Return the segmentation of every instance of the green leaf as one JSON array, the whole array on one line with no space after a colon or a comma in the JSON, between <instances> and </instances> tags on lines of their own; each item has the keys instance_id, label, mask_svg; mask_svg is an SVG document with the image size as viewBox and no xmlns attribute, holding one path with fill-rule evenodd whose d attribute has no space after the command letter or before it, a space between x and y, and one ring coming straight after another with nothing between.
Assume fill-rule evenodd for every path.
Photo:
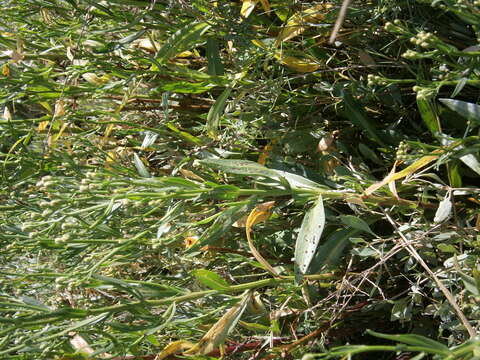
<instances>
[{"instance_id":1,"label":"green leaf","mask_svg":"<svg viewBox=\"0 0 480 360\"><path fill-rule=\"evenodd\" d=\"M279 178L275 170L270 169L256 162L246 160L234 159L236 160L224 159L206 159L198 161L202 164L207 166L230 174L234 174L250 176L261 176L273 179Z\"/></svg>"},{"instance_id":2,"label":"green leaf","mask_svg":"<svg viewBox=\"0 0 480 360\"><path fill-rule=\"evenodd\" d=\"M215 76L219 75L223 75L224 71L224 67L221 61L219 46L218 40L210 37L207 39L206 50L206 54L208 62L208 74Z\"/></svg>"},{"instance_id":3,"label":"green leaf","mask_svg":"<svg viewBox=\"0 0 480 360\"><path fill-rule=\"evenodd\" d=\"M413 334L397 335L393 335L378 333L367 329L367 333L373 336L402 343L409 345L422 347L428 352L433 353L442 354L446 356L450 354L449 348L445 345L441 343L426 337L419 335Z\"/></svg>"},{"instance_id":4,"label":"green leaf","mask_svg":"<svg viewBox=\"0 0 480 360\"><path fill-rule=\"evenodd\" d=\"M160 49L157 54L156 59L160 64L164 64L171 58L184 51L191 49L194 45L199 43L202 35L211 27L206 23L202 22L200 23L196 23L190 24L186 26L174 33Z\"/></svg>"},{"instance_id":5,"label":"green leaf","mask_svg":"<svg viewBox=\"0 0 480 360\"><path fill-rule=\"evenodd\" d=\"M455 160L453 161L452 161L447 164L447 168L450 185L452 187L457 188L462 187L462 178L460 172L460 170L459 161Z\"/></svg>"},{"instance_id":6,"label":"green leaf","mask_svg":"<svg viewBox=\"0 0 480 360\"><path fill-rule=\"evenodd\" d=\"M141 177L150 178L151 176L148 170L145 166L143 162L135 152L134 155L134 163L136 168L138 172Z\"/></svg>"},{"instance_id":7,"label":"green leaf","mask_svg":"<svg viewBox=\"0 0 480 360\"><path fill-rule=\"evenodd\" d=\"M314 205L305 215L296 241L294 258L295 280L297 284L301 282L304 276L308 271L318 246L325 224L325 215L322 196L320 195Z\"/></svg>"},{"instance_id":8,"label":"green leaf","mask_svg":"<svg viewBox=\"0 0 480 360\"><path fill-rule=\"evenodd\" d=\"M476 104L458 100L442 98L438 100L446 106L451 110L457 113L466 119L476 124L476 125L480 125L480 106Z\"/></svg>"},{"instance_id":9,"label":"green leaf","mask_svg":"<svg viewBox=\"0 0 480 360\"><path fill-rule=\"evenodd\" d=\"M329 235L325 242L318 247L315 256L312 261L310 265L310 273L315 273L319 271L322 267L327 266L335 266L338 262L343 254L344 249L350 244L350 238L355 235L360 231L355 229L342 229L344 230L339 230Z\"/></svg>"},{"instance_id":10,"label":"green leaf","mask_svg":"<svg viewBox=\"0 0 480 360\"><path fill-rule=\"evenodd\" d=\"M214 290L223 291L228 291L230 287L228 283L219 275L215 272L204 269L193 270L193 274L198 281L204 285Z\"/></svg>"},{"instance_id":11,"label":"green leaf","mask_svg":"<svg viewBox=\"0 0 480 360\"><path fill-rule=\"evenodd\" d=\"M204 93L208 91L217 86L216 84L208 82L197 82L181 81L176 82L172 82L161 85L159 89L164 91L168 91L174 93L182 93L197 94Z\"/></svg>"},{"instance_id":12,"label":"green leaf","mask_svg":"<svg viewBox=\"0 0 480 360\"><path fill-rule=\"evenodd\" d=\"M193 144L197 145L201 145L203 144L202 140L195 136L185 131L178 129L175 125L171 123L167 123L166 126L169 129L177 136Z\"/></svg>"},{"instance_id":13,"label":"green leaf","mask_svg":"<svg viewBox=\"0 0 480 360\"><path fill-rule=\"evenodd\" d=\"M122 45L125 45L130 43L144 35L147 30L141 30L136 33L130 35L119 40L118 43Z\"/></svg>"},{"instance_id":14,"label":"green leaf","mask_svg":"<svg viewBox=\"0 0 480 360\"><path fill-rule=\"evenodd\" d=\"M360 231L372 234L373 236L377 235L372 231L367 223L363 220L355 216L349 215L340 215L340 220L346 225L354 229L356 229Z\"/></svg>"},{"instance_id":15,"label":"green leaf","mask_svg":"<svg viewBox=\"0 0 480 360\"><path fill-rule=\"evenodd\" d=\"M460 277L464 285L466 290L475 296L479 296L480 295L480 291L478 287L478 285L474 278L467 275L461 272L459 272Z\"/></svg>"},{"instance_id":16,"label":"green leaf","mask_svg":"<svg viewBox=\"0 0 480 360\"><path fill-rule=\"evenodd\" d=\"M434 94L431 89L427 88L418 91L416 98L417 106L422 119L425 124L431 133L434 134L441 132L441 128L439 118L432 99L433 99Z\"/></svg>"},{"instance_id":17,"label":"green leaf","mask_svg":"<svg viewBox=\"0 0 480 360\"><path fill-rule=\"evenodd\" d=\"M243 205L234 206L226 209L216 218L214 222L201 236L195 244L190 247L187 251L189 253L196 251L205 245L209 245L213 243L226 233L231 230L233 224L253 207L254 202L252 201L247 204Z\"/></svg>"},{"instance_id":18,"label":"green leaf","mask_svg":"<svg viewBox=\"0 0 480 360\"><path fill-rule=\"evenodd\" d=\"M459 159L466 165L475 172L480 175L480 163L477 158L474 154L468 154L466 155L460 156ZM444 134L438 134L441 135L440 140L441 144L447 146L458 140ZM461 145L455 148L456 151L459 151L465 149L465 147Z\"/></svg>"},{"instance_id":19,"label":"green leaf","mask_svg":"<svg viewBox=\"0 0 480 360\"><path fill-rule=\"evenodd\" d=\"M209 192L209 196L210 196L216 199L223 200L235 200L238 198L240 189L236 186L232 185L217 185Z\"/></svg>"},{"instance_id":20,"label":"green leaf","mask_svg":"<svg viewBox=\"0 0 480 360\"><path fill-rule=\"evenodd\" d=\"M218 131L220 123L220 120L223 115L227 100L230 95L232 88L228 86L217 99L214 104L210 109L207 118L206 128L209 135L214 138L218 135Z\"/></svg>"},{"instance_id":21,"label":"green leaf","mask_svg":"<svg viewBox=\"0 0 480 360\"><path fill-rule=\"evenodd\" d=\"M227 173L249 176L260 176L282 182L282 180L286 180L291 188L322 189L321 185L302 176L284 171L275 169L271 169L253 161L245 160L214 159L213 159L200 160L200 163L212 168L218 169Z\"/></svg>"},{"instance_id":22,"label":"green leaf","mask_svg":"<svg viewBox=\"0 0 480 360\"><path fill-rule=\"evenodd\" d=\"M342 95L344 101L345 111L345 115L354 125L363 128L379 145L385 146L385 145L376 129L375 125L372 122L366 115L361 104L354 99L348 92L344 91L343 90Z\"/></svg>"}]
</instances>

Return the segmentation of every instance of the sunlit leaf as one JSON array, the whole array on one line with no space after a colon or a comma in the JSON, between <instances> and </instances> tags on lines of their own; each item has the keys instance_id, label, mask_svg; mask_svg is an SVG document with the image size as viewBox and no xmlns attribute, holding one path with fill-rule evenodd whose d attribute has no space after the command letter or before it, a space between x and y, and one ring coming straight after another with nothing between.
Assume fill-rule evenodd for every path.
<instances>
[{"instance_id":1,"label":"sunlit leaf","mask_svg":"<svg viewBox=\"0 0 480 360\"><path fill-rule=\"evenodd\" d=\"M431 89L427 88L418 90L416 98L417 106L422 119L425 124L432 134L436 134L441 132L440 120L433 100L434 94Z\"/></svg>"},{"instance_id":2,"label":"sunlit leaf","mask_svg":"<svg viewBox=\"0 0 480 360\"><path fill-rule=\"evenodd\" d=\"M155 360L162 360L167 358L170 356L183 351L190 349L194 346L194 344L188 341L184 340L178 340L168 344L155 358Z\"/></svg>"},{"instance_id":3,"label":"sunlit leaf","mask_svg":"<svg viewBox=\"0 0 480 360\"><path fill-rule=\"evenodd\" d=\"M134 154L134 163L140 176L147 178L151 177L151 176L147 168L143 162L140 158L135 152Z\"/></svg>"},{"instance_id":4,"label":"sunlit leaf","mask_svg":"<svg viewBox=\"0 0 480 360\"><path fill-rule=\"evenodd\" d=\"M204 285L214 290L223 291L228 291L230 287L228 283L218 274L212 271L204 269L198 269L193 271L193 274L198 281Z\"/></svg>"},{"instance_id":5,"label":"sunlit leaf","mask_svg":"<svg viewBox=\"0 0 480 360\"><path fill-rule=\"evenodd\" d=\"M395 181L407 176L411 175L423 167L438 159L439 155L428 155L421 158L410 165L406 168L396 173L390 174L381 181L372 185L365 191L365 195L370 195L378 189L387 184L393 181Z\"/></svg>"},{"instance_id":6,"label":"sunlit leaf","mask_svg":"<svg viewBox=\"0 0 480 360\"><path fill-rule=\"evenodd\" d=\"M252 239L251 234L252 228L254 225L267 220L271 214L270 210L273 206L275 202L268 202L256 207L252 210L247 218L245 226L245 230L249 247L253 255L260 264L274 276L278 276L278 272L272 267L258 251L255 246Z\"/></svg>"},{"instance_id":7,"label":"sunlit leaf","mask_svg":"<svg viewBox=\"0 0 480 360\"><path fill-rule=\"evenodd\" d=\"M301 59L296 57L283 55L283 52L278 52L274 55L280 62L288 67L293 70L298 72L305 73L316 71L320 68L320 64L307 60L309 59Z\"/></svg>"},{"instance_id":8,"label":"sunlit leaf","mask_svg":"<svg viewBox=\"0 0 480 360\"><path fill-rule=\"evenodd\" d=\"M242 7L240 13L242 17L246 18L251 14L259 0L242 0Z\"/></svg>"},{"instance_id":9,"label":"sunlit leaf","mask_svg":"<svg viewBox=\"0 0 480 360\"><path fill-rule=\"evenodd\" d=\"M163 45L156 55L156 60L161 64L166 63L167 61L183 51L191 49L196 44L200 41L201 37L211 26L206 23L194 23L190 24L179 30L168 39Z\"/></svg>"},{"instance_id":10,"label":"sunlit leaf","mask_svg":"<svg viewBox=\"0 0 480 360\"><path fill-rule=\"evenodd\" d=\"M282 41L286 41L304 32L309 25L310 24L316 24L322 22L325 18L326 12L333 6L330 4L318 4L295 14L289 18L286 24L282 30L277 37L276 42L277 47Z\"/></svg>"},{"instance_id":11,"label":"sunlit leaf","mask_svg":"<svg viewBox=\"0 0 480 360\"><path fill-rule=\"evenodd\" d=\"M218 135L218 131L220 123L220 120L223 115L226 104L226 102L233 88L227 87L217 99L214 104L210 109L207 116L207 122L206 127L208 132L210 136L214 138Z\"/></svg>"},{"instance_id":12,"label":"sunlit leaf","mask_svg":"<svg viewBox=\"0 0 480 360\"><path fill-rule=\"evenodd\" d=\"M442 222L449 217L450 214L453 206L451 199L451 193L448 193L442 201L440 202L435 214L434 221L435 222L437 223Z\"/></svg>"},{"instance_id":13,"label":"sunlit leaf","mask_svg":"<svg viewBox=\"0 0 480 360\"><path fill-rule=\"evenodd\" d=\"M325 215L322 196L319 196L314 205L305 215L296 242L294 259L295 257L295 279L297 283L301 282L305 274L307 274L310 264L313 259L319 243L325 224Z\"/></svg>"},{"instance_id":14,"label":"sunlit leaf","mask_svg":"<svg viewBox=\"0 0 480 360\"><path fill-rule=\"evenodd\" d=\"M211 352L224 343L228 335L235 327L242 315L251 297L251 292L247 291L242 295L242 299L234 306L225 313L210 329L192 348L185 352L186 355L204 355Z\"/></svg>"},{"instance_id":15,"label":"sunlit leaf","mask_svg":"<svg viewBox=\"0 0 480 360\"><path fill-rule=\"evenodd\" d=\"M480 124L480 106L476 104L458 100L442 98L439 101L453 111L457 113L466 119L478 125Z\"/></svg>"}]
</instances>

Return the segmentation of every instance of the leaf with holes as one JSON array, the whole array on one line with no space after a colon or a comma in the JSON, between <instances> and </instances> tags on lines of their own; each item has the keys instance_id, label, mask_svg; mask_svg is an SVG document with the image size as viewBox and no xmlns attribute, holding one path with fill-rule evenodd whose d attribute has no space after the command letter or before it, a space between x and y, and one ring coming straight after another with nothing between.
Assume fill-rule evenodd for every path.
<instances>
[{"instance_id":1,"label":"leaf with holes","mask_svg":"<svg viewBox=\"0 0 480 360\"><path fill-rule=\"evenodd\" d=\"M325 214L322 196L319 196L315 204L306 214L303 220L298 237L297 238L295 249L295 261L294 265L295 271L295 280L297 284L301 282L304 276L307 272L317 249L325 224Z\"/></svg>"}]
</instances>

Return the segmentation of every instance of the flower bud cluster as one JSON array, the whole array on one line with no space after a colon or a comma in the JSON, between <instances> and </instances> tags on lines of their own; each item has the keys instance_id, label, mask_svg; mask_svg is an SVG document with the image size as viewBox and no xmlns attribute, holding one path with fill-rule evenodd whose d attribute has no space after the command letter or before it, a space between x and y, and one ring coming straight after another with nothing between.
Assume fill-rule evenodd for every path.
<instances>
[{"instance_id":1,"label":"flower bud cluster","mask_svg":"<svg viewBox=\"0 0 480 360\"><path fill-rule=\"evenodd\" d=\"M396 159L399 160L406 160L407 158L407 154L409 149L409 145L406 142L402 141L398 146L396 154Z\"/></svg>"},{"instance_id":2,"label":"flower bud cluster","mask_svg":"<svg viewBox=\"0 0 480 360\"><path fill-rule=\"evenodd\" d=\"M413 50L406 50L401 56L409 60L417 60L421 59L425 57L422 53L417 52Z\"/></svg>"},{"instance_id":3,"label":"flower bud cluster","mask_svg":"<svg viewBox=\"0 0 480 360\"><path fill-rule=\"evenodd\" d=\"M57 244L61 244L65 243L70 239L70 235L68 234L63 234L62 236L55 238L54 243Z\"/></svg>"},{"instance_id":4,"label":"flower bud cluster","mask_svg":"<svg viewBox=\"0 0 480 360\"><path fill-rule=\"evenodd\" d=\"M53 177L49 175L43 177L36 183L36 187L38 187L41 191L45 191L49 188L56 184L56 181L54 181Z\"/></svg>"},{"instance_id":5,"label":"flower bud cluster","mask_svg":"<svg viewBox=\"0 0 480 360\"><path fill-rule=\"evenodd\" d=\"M404 34L408 34L408 31L404 28L400 25L402 25L401 21L397 19L393 23L391 22L387 22L384 26L385 31L392 32L390 33Z\"/></svg>"},{"instance_id":6,"label":"flower bud cluster","mask_svg":"<svg viewBox=\"0 0 480 360\"><path fill-rule=\"evenodd\" d=\"M388 84L385 78L383 78L383 77L371 74L369 74L368 77L368 85L371 86L379 85L384 86Z\"/></svg>"},{"instance_id":7,"label":"flower bud cluster","mask_svg":"<svg viewBox=\"0 0 480 360\"><path fill-rule=\"evenodd\" d=\"M426 48L435 48L435 44L439 42L440 41L433 33L422 31L420 31L416 36L411 38L410 42L421 47Z\"/></svg>"}]
</instances>

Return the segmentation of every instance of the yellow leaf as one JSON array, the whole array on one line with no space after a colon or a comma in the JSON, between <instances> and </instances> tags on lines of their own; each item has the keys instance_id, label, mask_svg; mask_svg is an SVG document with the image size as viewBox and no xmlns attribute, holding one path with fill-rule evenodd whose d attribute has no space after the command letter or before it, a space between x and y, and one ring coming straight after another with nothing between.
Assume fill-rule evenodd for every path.
<instances>
[{"instance_id":1,"label":"yellow leaf","mask_svg":"<svg viewBox=\"0 0 480 360\"><path fill-rule=\"evenodd\" d=\"M187 169L180 169L179 171L185 178L189 178L190 179L199 181L204 182L205 180L193 172Z\"/></svg>"},{"instance_id":2,"label":"yellow leaf","mask_svg":"<svg viewBox=\"0 0 480 360\"><path fill-rule=\"evenodd\" d=\"M47 129L49 122L50 121L43 121L41 122L40 122L37 128L38 133L39 132L44 131Z\"/></svg>"},{"instance_id":3,"label":"yellow leaf","mask_svg":"<svg viewBox=\"0 0 480 360\"><path fill-rule=\"evenodd\" d=\"M254 226L254 225L267 220L271 215L270 209L272 208L275 203L274 201L268 201L270 202L266 202L256 205L254 211L265 214L263 215L265 216L258 216L255 220L255 222L250 226ZM239 228L246 227L246 223L247 221L248 215L247 215L237 220L233 225L233 226Z\"/></svg>"},{"instance_id":4,"label":"yellow leaf","mask_svg":"<svg viewBox=\"0 0 480 360\"><path fill-rule=\"evenodd\" d=\"M308 72L312 72L317 70L321 67L319 64L309 61L305 59L301 59L291 56L283 56L282 52L278 52L274 55L280 62L293 70L304 73Z\"/></svg>"},{"instance_id":5,"label":"yellow leaf","mask_svg":"<svg viewBox=\"0 0 480 360\"><path fill-rule=\"evenodd\" d=\"M191 51L184 51L180 53L175 56L177 58L183 58L195 56L195 53Z\"/></svg>"},{"instance_id":6,"label":"yellow leaf","mask_svg":"<svg viewBox=\"0 0 480 360\"><path fill-rule=\"evenodd\" d=\"M263 10L267 13L268 16L270 14L271 8L269 2L269 0L260 0Z\"/></svg>"},{"instance_id":7,"label":"yellow leaf","mask_svg":"<svg viewBox=\"0 0 480 360\"><path fill-rule=\"evenodd\" d=\"M262 203L260 208L256 207L252 210L247 219L245 227L248 244L251 252L258 262L268 271L274 276L278 277L279 275L276 271L263 257L254 246L251 234L252 227L257 223L265 221L270 217L271 213L269 210L274 206L274 202L270 202L266 203Z\"/></svg>"},{"instance_id":8,"label":"yellow leaf","mask_svg":"<svg viewBox=\"0 0 480 360\"><path fill-rule=\"evenodd\" d=\"M247 18L251 13L255 7L259 0L243 0L242 7L240 13L242 17Z\"/></svg>"},{"instance_id":9,"label":"yellow leaf","mask_svg":"<svg viewBox=\"0 0 480 360\"><path fill-rule=\"evenodd\" d=\"M161 44L157 42L153 41L153 43L150 39L146 38L142 38L137 40L132 43L132 46L140 49L145 50L151 53L155 53L159 49L161 48Z\"/></svg>"},{"instance_id":10,"label":"yellow leaf","mask_svg":"<svg viewBox=\"0 0 480 360\"><path fill-rule=\"evenodd\" d=\"M432 162L437 159L440 155L429 155L421 158L406 168L396 173L391 173L381 181L372 185L365 191L365 195L368 196L370 195L378 189L385 185L389 183L410 175L416 171Z\"/></svg>"},{"instance_id":11,"label":"yellow leaf","mask_svg":"<svg viewBox=\"0 0 480 360\"><path fill-rule=\"evenodd\" d=\"M277 47L281 42L286 41L304 32L309 24L316 24L322 22L325 18L325 14L328 9L333 6L330 4L319 4L305 10L297 13L292 16L277 37L277 38L275 43Z\"/></svg>"},{"instance_id":12,"label":"yellow leaf","mask_svg":"<svg viewBox=\"0 0 480 360\"><path fill-rule=\"evenodd\" d=\"M267 50L267 46L260 40L256 39L250 41L254 44L254 45L263 49Z\"/></svg>"},{"instance_id":13,"label":"yellow leaf","mask_svg":"<svg viewBox=\"0 0 480 360\"><path fill-rule=\"evenodd\" d=\"M4 63L4 65L2 67L2 75L6 77L9 77L10 75L10 68L8 63Z\"/></svg>"},{"instance_id":14,"label":"yellow leaf","mask_svg":"<svg viewBox=\"0 0 480 360\"><path fill-rule=\"evenodd\" d=\"M110 135L115 125L114 123L109 123L111 124L108 124L105 130L104 134L103 138L104 136L104 143Z\"/></svg>"},{"instance_id":15,"label":"yellow leaf","mask_svg":"<svg viewBox=\"0 0 480 360\"><path fill-rule=\"evenodd\" d=\"M109 79L108 76L104 75L101 77L100 77L93 73L86 73L82 74L82 78L83 78L89 83L93 85L102 85L108 82Z\"/></svg>"},{"instance_id":16,"label":"yellow leaf","mask_svg":"<svg viewBox=\"0 0 480 360\"><path fill-rule=\"evenodd\" d=\"M277 140L273 139L265 146L262 152L259 157L257 162L262 165L265 165L268 158L272 150L274 145L275 145L276 141Z\"/></svg>"},{"instance_id":17,"label":"yellow leaf","mask_svg":"<svg viewBox=\"0 0 480 360\"><path fill-rule=\"evenodd\" d=\"M54 117L59 117L65 115L65 109L64 104L65 106L64 100L60 99L58 99L55 104Z\"/></svg>"},{"instance_id":18,"label":"yellow leaf","mask_svg":"<svg viewBox=\"0 0 480 360\"><path fill-rule=\"evenodd\" d=\"M187 249L194 245L198 240L198 236L189 236L184 239L184 244Z\"/></svg>"},{"instance_id":19,"label":"yellow leaf","mask_svg":"<svg viewBox=\"0 0 480 360\"><path fill-rule=\"evenodd\" d=\"M67 127L69 125L66 123L62 123L62 126L57 134L49 136L48 141L47 143L49 147L53 147L58 140L60 138Z\"/></svg>"},{"instance_id":20,"label":"yellow leaf","mask_svg":"<svg viewBox=\"0 0 480 360\"><path fill-rule=\"evenodd\" d=\"M104 164L107 169L110 168L111 168L112 164L116 161L117 156L115 152L113 151L109 151L107 154L105 161L105 164Z\"/></svg>"},{"instance_id":21,"label":"yellow leaf","mask_svg":"<svg viewBox=\"0 0 480 360\"><path fill-rule=\"evenodd\" d=\"M251 292L248 291L243 294L242 300L225 313L193 347L184 353L186 355L205 355L213 351L224 343L228 335L237 323L249 302L251 297Z\"/></svg>"},{"instance_id":22,"label":"yellow leaf","mask_svg":"<svg viewBox=\"0 0 480 360\"><path fill-rule=\"evenodd\" d=\"M191 342L183 340L180 340L169 343L162 351L162 352L157 355L154 360L161 360L166 358L176 353L184 351L189 349L193 347L195 345L191 343Z\"/></svg>"}]
</instances>

